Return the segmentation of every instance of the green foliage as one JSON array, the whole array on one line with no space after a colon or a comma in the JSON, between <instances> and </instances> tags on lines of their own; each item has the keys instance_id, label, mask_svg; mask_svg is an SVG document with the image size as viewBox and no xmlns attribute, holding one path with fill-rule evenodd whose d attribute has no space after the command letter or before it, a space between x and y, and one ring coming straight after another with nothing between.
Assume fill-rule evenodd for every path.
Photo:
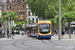
<instances>
[{"instance_id":1,"label":"green foliage","mask_svg":"<svg viewBox=\"0 0 75 50\"><path fill-rule=\"evenodd\" d=\"M15 12L11 12L10 14L9 12L10 19L13 20L18 19L17 13Z\"/></svg>"},{"instance_id":2,"label":"green foliage","mask_svg":"<svg viewBox=\"0 0 75 50\"><path fill-rule=\"evenodd\" d=\"M12 27L11 30L17 29L16 28L16 27Z\"/></svg>"},{"instance_id":3,"label":"green foliage","mask_svg":"<svg viewBox=\"0 0 75 50\"><path fill-rule=\"evenodd\" d=\"M13 12L11 12L10 14L9 12L10 19L13 20L18 19L17 13ZM3 16L1 20L2 23L6 20L8 19L8 15L7 12L2 12L2 16Z\"/></svg>"},{"instance_id":4,"label":"green foliage","mask_svg":"<svg viewBox=\"0 0 75 50\"><path fill-rule=\"evenodd\" d=\"M29 20L29 24L32 23L32 20Z\"/></svg>"},{"instance_id":5,"label":"green foliage","mask_svg":"<svg viewBox=\"0 0 75 50\"><path fill-rule=\"evenodd\" d=\"M56 0L51 1L53 0L25 0L25 3L28 3L29 7L34 14L35 12L35 16L36 14L39 18L48 19L54 18L54 16L58 14L58 1Z\"/></svg>"},{"instance_id":6,"label":"green foliage","mask_svg":"<svg viewBox=\"0 0 75 50\"><path fill-rule=\"evenodd\" d=\"M3 16L7 14L7 12L3 12L1 13Z\"/></svg>"}]
</instances>

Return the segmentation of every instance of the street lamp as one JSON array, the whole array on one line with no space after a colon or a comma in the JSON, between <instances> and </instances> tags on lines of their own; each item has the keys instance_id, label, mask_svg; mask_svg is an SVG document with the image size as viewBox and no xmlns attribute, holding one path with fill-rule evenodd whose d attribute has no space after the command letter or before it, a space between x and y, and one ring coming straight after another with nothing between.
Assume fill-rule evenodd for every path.
<instances>
[{"instance_id":1,"label":"street lamp","mask_svg":"<svg viewBox=\"0 0 75 50\"><path fill-rule=\"evenodd\" d=\"M1 7L0 5L0 10L3 9L6 13L7 11L8 16L8 20L9 32L9 39L10 37L11 30L10 23L10 17L8 11L4 10L6 9L1 8Z\"/></svg>"}]
</instances>

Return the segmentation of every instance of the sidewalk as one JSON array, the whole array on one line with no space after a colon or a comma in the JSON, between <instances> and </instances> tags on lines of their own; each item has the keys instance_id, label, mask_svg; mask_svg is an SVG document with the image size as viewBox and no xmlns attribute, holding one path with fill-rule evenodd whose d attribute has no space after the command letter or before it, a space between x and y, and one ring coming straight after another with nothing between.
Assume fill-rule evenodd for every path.
<instances>
[{"instance_id":1,"label":"sidewalk","mask_svg":"<svg viewBox=\"0 0 75 50\"><path fill-rule=\"evenodd\" d=\"M71 34L72 39L71 37L70 39L68 34L65 34L63 38L61 39L64 40L75 40L75 34ZM23 35L16 35L15 34L14 39L23 39L26 35L21 36ZM55 36L52 36L51 40L58 40L58 35L53 35ZM0 40L14 40L11 38L0 38Z\"/></svg>"},{"instance_id":2,"label":"sidewalk","mask_svg":"<svg viewBox=\"0 0 75 50\"><path fill-rule=\"evenodd\" d=\"M15 34L14 39L23 39L26 35L21 36L23 35L16 35ZM0 38L0 40L13 40L11 37L9 38Z\"/></svg>"},{"instance_id":3,"label":"sidewalk","mask_svg":"<svg viewBox=\"0 0 75 50\"><path fill-rule=\"evenodd\" d=\"M65 34L63 38L61 39L64 40L75 40L75 34L71 34L71 38L69 38L69 34ZM54 34L56 35L52 36L51 40L58 40L58 35Z\"/></svg>"}]
</instances>

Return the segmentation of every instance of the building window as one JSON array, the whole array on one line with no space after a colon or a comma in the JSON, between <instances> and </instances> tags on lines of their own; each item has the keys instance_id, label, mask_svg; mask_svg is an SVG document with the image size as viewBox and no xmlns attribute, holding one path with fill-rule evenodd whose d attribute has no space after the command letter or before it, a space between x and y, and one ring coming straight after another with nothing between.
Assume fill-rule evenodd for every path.
<instances>
[{"instance_id":1,"label":"building window","mask_svg":"<svg viewBox=\"0 0 75 50\"><path fill-rule=\"evenodd\" d=\"M7 11L9 7L7 5L6 9L7 7Z\"/></svg>"},{"instance_id":2,"label":"building window","mask_svg":"<svg viewBox=\"0 0 75 50\"><path fill-rule=\"evenodd\" d=\"M38 22L38 18L36 18L36 22Z\"/></svg>"},{"instance_id":3,"label":"building window","mask_svg":"<svg viewBox=\"0 0 75 50\"><path fill-rule=\"evenodd\" d=\"M11 5L9 8L11 9Z\"/></svg>"},{"instance_id":4,"label":"building window","mask_svg":"<svg viewBox=\"0 0 75 50\"><path fill-rule=\"evenodd\" d=\"M28 13L28 16L30 16L30 10Z\"/></svg>"},{"instance_id":5,"label":"building window","mask_svg":"<svg viewBox=\"0 0 75 50\"><path fill-rule=\"evenodd\" d=\"M19 12L17 12L17 15L19 15Z\"/></svg>"},{"instance_id":6,"label":"building window","mask_svg":"<svg viewBox=\"0 0 75 50\"><path fill-rule=\"evenodd\" d=\"M4 8L4 6L1 7Z\"/></svg>"},{"instance_id":7,"label":"building window","mask_svg":"<svg viewBox=\"0 0 75 50\"><path fill-rule=\"evenodd\" d=\"M19 2L19 0L16 1Z\"/></svg>"},{"instance_id":8,"label":"building window","mask_svg":"<svg viewBox=\"0 0 75 50\"><path fill-rule=\"evenodd\" d=\"M22 3L22 0L20 0L20 3Z\"/></svg>"},{"instance_id":9,"label":"building window","mask_svg":"<svg viewBox=\"0 0 75 50\"><path fill-rule=\"evenodd\" d=\"M22 15L22 12L20 12L20 15Z\"/></svg>"},{"instance_id":10,"label":"building window","mask_svg":"<svg viewBox=\"0 0 75 50\"><path fill-rule=\"evenodd\" d=\"M12 0L12 3L16 2L16 0Z\"/></svg>"},{"instance_id":11,"label":"building window","mask_svg":"<svg viewBox=\"0 0 75 50\"><path fill-rule=\"evenodd\" d=\"M12 4L14 1L15 0L12 0Z\"/></svg>"},{"instance_id":12,"label":"building window","mask_svg":"<svg viewBox=\"0 0 75 50\"><path fill-rule=\"evenodd\" d=\"M19 9L19 5L17 5L17 9Z\"/></svg>"},{"instance_id":13,"label":"building window","mask_svg":"<svg viewBox=\"0 0 75 50\"><path fill-rule=\"evenodd\" d=\"M23 15L25 15L25 12L23 12Z\"/></svg>"},{"instance_id":14,"label":"building window","mask_svg":"<svg viewBox=\"0 0 75 50\"><path fill-rule=\"evenodd\" d=\"M11 7L14 9L14 6Z\"/></svg>"},{"instance_id":15,"label":"building window","mask_svg":"<svg viewBox=\"0 0 75 50\"><path fill-rule=\"evenodd\" d=\"M25 5L23 5L23 9L25 9Z\"/></svg>"},{"instance_id":16,"label":"building window","mask_svg":"<svg viewBox=\"0 0 75 50\"><path fill-rule=\"evenodd\" d=\"M29 19L30 21L30 18Z\"/></svg>"},{"instance_id":17,"label":"building window","mask_svg":"<svg viewBox=\"0 0 75 50\"><path fill-rule=\"evenodd\" d=\"M16 5L15 8L16 9L17 9Z\"/></svg>"},{"instance_id":18,"label":"building window","mask_svg":"<svg viewBox=\"0 0 75 50\"><path fill-rule=\"evenodd\" d=\"M9 0L7 0L7 3L9 3Z\"/></svg>"},{"instance_id":19,"label":"building window","mask_svg":"<svg viewBox=\"0 0 75 50\"><path fill-rule=\"evenodd\" d=\"M23 1L24 3L24 0Z\"/></svg>"},{"instance_id":20,"label":"building window","mask_svg":"<svg viewBox=\"0 0 75 50\"><path fill-rule=\"evenodd\" d=\"M22 9L22 5L20 5L20 9Z\"/></svg>"},{"instance_id":21,"label":"building window","mask_svg":"<svg viewBox=\"0 0 75 50\"><path fill-rule=\"evenodd\" d=\"M32 18L32 23L34 23L34 18Z\"/></svg>"}]
</instances>

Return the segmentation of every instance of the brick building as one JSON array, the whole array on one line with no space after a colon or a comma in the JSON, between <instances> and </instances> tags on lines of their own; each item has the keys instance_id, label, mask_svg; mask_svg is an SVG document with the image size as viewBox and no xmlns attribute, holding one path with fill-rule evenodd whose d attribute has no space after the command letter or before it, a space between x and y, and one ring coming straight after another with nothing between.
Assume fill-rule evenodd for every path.
<instances>
[{"instance_id":1,"label":"brick building","mask_svg":"<svg viewBox=\"0 0 75 50\"><path fill-rule=\"evenodd\" d=\"M4 2L4 4L1 5L2 8L6 9L6 11L8 11L10 13L10 12L16 12L17 13L18 17L20 20L26 20L26 4L24 3L24 0L6 0L6 2ZM2 10L1 12L4 12L4 10ZM5 4L5 3L7 3Z\"/></svg>"}]
</instances>

